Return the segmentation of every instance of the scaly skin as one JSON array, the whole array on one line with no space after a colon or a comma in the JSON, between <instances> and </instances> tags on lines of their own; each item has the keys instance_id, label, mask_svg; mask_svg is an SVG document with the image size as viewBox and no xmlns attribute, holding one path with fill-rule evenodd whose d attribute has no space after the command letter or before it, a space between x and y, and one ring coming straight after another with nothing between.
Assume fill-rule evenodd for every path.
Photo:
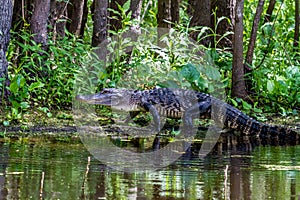
<instances>
[{"instance_id":1,"label":"scaly skin","mask_svg":"<svg viewBox=\"0 0 300 200\"><path fill-rule=\"evenodd\" d=\"M257 121L230 105L222 101L207 94L190 90L175 89L161 88L149 90L134 90L122 89L108 88L96 94L88 95L79 95L75 98L79 101L91 104L96 104L110 106L118 110L130 111L131 117L135 116L140 112L150 112L152 115L158 131L161 129L160 116L171 118L182 118L184 126L187 130L191 130L193 127L193 119L199 117L212 118L220 128L227 128L239 131L245 135L252 136L256 136L264 138L268 137L282 139L287 139L291 141L295 141L299 139L297 132L284 127L265 124Z\"/></svg>"}]
</instances>

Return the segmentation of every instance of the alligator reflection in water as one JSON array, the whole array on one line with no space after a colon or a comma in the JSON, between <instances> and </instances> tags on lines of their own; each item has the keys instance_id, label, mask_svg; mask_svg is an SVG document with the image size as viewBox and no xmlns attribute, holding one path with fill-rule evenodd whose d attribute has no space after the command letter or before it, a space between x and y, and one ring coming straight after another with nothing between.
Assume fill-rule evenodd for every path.
<instances>
[{"instance_id":1,"label":"alligator reflection in water","mask_svg":"<svg viewBox=\"0 0 300 200\"><path fill-rule=\"evenodd\" d=\"M2 159L0 164L5 172L1 174L1 199L39 199L43 171L45 174L42 194L44 199L155 199L254 199L297 199L300 192L300 172L299 168L300 162L300 146L257 146L248 141L238 141L232 136L222 138L222 142L218 144L212 153L202 160L198 158L200 144L194 143L182 157L172 165L154 172L136 173L129 173L114 171L106 167L92 157L90 164L88 160L89 154L81 144L38 144L34 143L22 144L18 143L2 144Z\"/></svg>"}]
</instances>

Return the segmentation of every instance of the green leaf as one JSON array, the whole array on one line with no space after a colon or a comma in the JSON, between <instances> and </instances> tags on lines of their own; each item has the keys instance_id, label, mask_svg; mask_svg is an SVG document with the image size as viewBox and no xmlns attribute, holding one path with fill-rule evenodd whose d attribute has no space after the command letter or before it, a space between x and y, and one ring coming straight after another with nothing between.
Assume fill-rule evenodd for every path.
<instances>
[{"instance_id":1,"label":"green leaf","mask_svg":"<svg viewBox=\"0 0 300 200\"><path fill-rule=\"evenodd\" d=\"M248 110L252 109L252 105L247 103L246 101L242 101L243 108L246 110Z\"/></svg>"},{"instance_id":2,"label":"green leaf","mask_svg":"<svg viewBox=\"0 0 300 200\"><path fill-rule=\"evenodd\" d=\"M52 117L52 113L48 112L47 115L47 117L51 118Z\"/></svg>"},{"instance_id":3,"label":"green leaf","mask_svg":"<svg viewBox=\"0 0 300 200\"><path fill-rule=\"evenodd\" d=\"M3 121L3 125L5 126L9 126L10 124L10 122L8 121Z\"/></svg>"},{"instance_id":4,"label":"green leaf","mask_svg":"<svg viewBox=\"0 0 300 200\"><path fill-rule=\"evenodd\" d=\"M17 93L18 89L19 89L18 85L16 81L12 81L10 85L10 91L13 93Z\"/></svg>"},{"instance_id":5,"label":"green leaf","mask_svg":"<svg viewBox=\"0 0 300 200\"><path fill-rule=\"evenodd\" d=\"M272 93L274 90L275 85L274 80L268 80L267 83L267 89L269 93Z\"/></svg>"},{"instance_id":6,"label":"green leaf","mask_svg":"<svg viewBox=\"0 0 300 200\"><path fill-rule=\"evenodd\" d=\"M167 80L161 83L158 83L158 86L165 88L178 88L179 87L177 83L175 81L171 80Z\"/></svg>"},{"instance_id":7,"label":"green leaf","mask_svg":"<svg viewBox=\"0 0 300 200\"><path fill-rule=\"evenodd\" d=\"M220 80L221 74L220 76L220 72L215 68L211 66L207 66L205 72L205 73L207 77L212 79L213 80Z\"/></svg>"},{"instance_id":8,"label":"green leaf","mask_svg":"<svg viewBox=\"0 0 300 200\"><path fill-rule=\"evenodd\" d=\"M11 111L12 109L12 114L14 117L18 116L19 112L17 108L12 108Z\"/></svg>"},{"instance_id":9,"label":"green leaf","mask_svg":"<svg viewBox=\"0 0 300 200\"><path fill-rule=\"evenodd\" d=\"M30 107L27 102L22 102L21 101L20 106L22 109L26 109Z\"/></svg>"},{"instance_id":10,"label":"green leaf","mask_svg":"<svg viewBox=\"0 0 300 200\"><path fill-rule=\"evenodd\" d=\"M20 107L20 103L14 100L11 101L13 108L19 108Z\"/></svg>"},{"instance_id":11,"label":"green leaf","mask_svg":"<svg viewBox=\"0 0 300 200\"><path fill-rule=\"evenodd\" d=\"M35 82L31 84L28 89L30 91L35 90L33 89L44 87L45 84L40 82Z\"/></svg>"},{"instance_id":12,"label":"green leaf","mask_svg":"<svg viewBox=\"0 0 300 200\"><path fill-rule=\"evenodd\" d=\"M129 10L130 6L130 0L127 0L123 5L122 7L124 12L127 12Z\"/></svg>"},{"instance_id":13,"label":"green leaf","mask_svg":"<svg viewBox=\"0 0 300 200\"><path fill-rule=\"evenodd\" d=\"M230 98L231 103L236 107L238 106L237 100L236 102L234 99Z\"/></svg>"},{"instance_id":14,"label":"green leaf","mask_svg":"<svg viewBox=\"0 0 300 200\"><path fill-rule=\"evenodd\" d=\"M252 109L254 110L254 112L258 113L262 113L263 112L262 109L256 108Z\"/></svg>"},{"instance_id":15,"label":"green leaf","mask_svg":"<svg viewBox=\"0 0 300 200\"><path fill-rule=\"evenodd\" d=\"M193 64L189 63L189 64L184 65L181 70L180 73L187 81L192 82L199 79L200 75L199 71L196 68Z\"/></svg>"},{"instance_id":16,"label":"green leaf","mask_svg":"<svg viewBox=\"0 0 300 200\"><path fill-rule=\"evenodd\" d=\"M20 88L22 88L25 84L26 81L24 77L20 74L18 74L18 75L14 77L10 85L10 90L12 93L16 93L19 89Z\"/></svg>"}]
</instances>

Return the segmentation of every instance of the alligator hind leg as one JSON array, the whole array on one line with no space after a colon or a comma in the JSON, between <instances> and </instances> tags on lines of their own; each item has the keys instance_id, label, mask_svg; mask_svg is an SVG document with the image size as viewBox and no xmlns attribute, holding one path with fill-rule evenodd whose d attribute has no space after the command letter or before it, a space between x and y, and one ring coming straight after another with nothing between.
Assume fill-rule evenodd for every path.
<instances>
[{"instance_id":1,"label":"alligator hind leg","mask_svg":"<svg viewBox=\"0 0 300 200\"><path fill-rule=\"evenodd\" d=\"M191 135L193 132L193 127L194 129L193 123L193 119L195 118L199 118L201 115L209 113L211 108L211 102L209 101L203 101L195 104L191 107L187 109L184 113L183 118L183 133L186 135Z\"/></svg>"}]
</instances>

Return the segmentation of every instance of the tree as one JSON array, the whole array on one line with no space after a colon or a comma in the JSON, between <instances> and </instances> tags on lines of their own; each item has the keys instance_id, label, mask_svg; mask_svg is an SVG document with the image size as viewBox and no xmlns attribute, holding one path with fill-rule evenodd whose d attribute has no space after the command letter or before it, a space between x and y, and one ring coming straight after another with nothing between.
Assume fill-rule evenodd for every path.
<instances>
[{"instance_id":1,"label":"tree","mask_svg":"<svg viewBox=\"0 0 300 200\"><path fill-rule=\"evenodd\" d=\"M110 30L116 31L122 29L122 20L120 15L115 13L117 12L121 12L119 8L119 6L123 6L127 1L128 0L113 0L110 2L110 6L109 7L114 11L111 11L109 12L110 20L109 19Z\"/></svg>"},{"instance_id":2,"label":"tree","mask_svg":"<svg viewBox=\"0 0 300 200\"><path fill-rule=\"evenodd\" d=\"M82 19L81 27L80 32L80 36L83 37L84 35L84 33L86 25L88 18L88 0L84 0L83 14Z\"/></svg>"},{"instance_id":3,"label":"tree","mask_svg":"<svg viewBox=\"0 0 300 200\"><path fill-rule=\"evenodd\" d=\"M157 19L158 28L161 28L159 29L158 30L158 45L161 47L165 47L165 44L159 40L164 35L168 33L171 26L170 21L171 23L171 0L158 0L158 4Z\"/></svg>"},{"instance_id":4,"label":"tree","mask_svg":"<svg viewBox=\"0 0 300 200\"><path fill-rule=\"evenodd\" d=\"M31 18L31 12L33 9L30 0L14 0L13 12L12 21L12 30L17 31L21 30L23 28L24 24L25 23L29 23L27 20Z\"/></svg>"},{"instance_id":5,"label":"tree","mask_svg":"<svg viewBox=\"0 0 300 200\"><path fill-rule=\"evenodd\" d=\"M67 25L67 29L72 33L78 36L82 33L82 28L84 20L84 14L88 14L86 13L84 13L85 8L86 4L85 5L85 0L71 0L69 4L68 5L68 13L70 21Z\"/></svg>"},{"instance_id":6,"label":"tree","mask_svg":"<svg viewBox=\"0 0 300 200\"><path fill-rule=\"evenodd\" d=\"M47 22L50 10L50 0L34 0L34 10L32 14L31 21L30 26L31 24L31 30L34 35L33 36L33 40L38 44L42 44L43 49L46 49L47 47L48 32L47 31Z\"/></svg>"},{"instance_id":7,"label":"tree","mask_svg":"<svg viewBox=\"0 0 300 200\"><path fill-rule=\"evenodd\" d=\"M217 44L220 48L225 48L232 49L233 34L228 34L226 33L234 31L233 30L233 26L235 23L235 0L214 0L216 1L212 1L212 10L216 12L215 13L216 16L212 15L210 17L219 19L223 17L225 17L230 20L224 20L220 21L218 25L214 24L212 26L215 30L215 26L217 26L216 28L217 40L225 34L228 35ZM213 23L215 23L215 20L213 19Z\"/></svg>"},{"instance_id":8,"label":"tree","mask_svg":"<svg viewBox=\"0 0 300 200\"><path fill-rule=\"evenodd\" d=\"M270 0L268 8L266 12L265 17L264 24L271 21L271 17L274 9L275 7L276 0Z\"/></svg>"},{"instance_id":9,"label":"tree","mask_svg":"<svg viewBox=\"0 0 300 200\"><path fill-rule=\"evenodd\" d=\"M243 18L244 0L236 0L235 11L234 35L233 46L233 53L232 74L232 96L235 97L244 98L242 99L250 100L246 91L244 76L243 54Z\"/></svg>"},{"instance_id":10,"label":"tree","mask_svg":"<svg viewBox=\"0 0 300 200\"><path fill-rule=\"evenodd\" d=\"M108 0L94 0L93 5L93 18L94 24L93 28L92 45L93 46L95 47L102 43L107 37L107 14Z\"/></svg>"},{"instance_id":11,"label":"tree","mask_svg":"<svg viewBox=\"0 0 300 200\"><path fill-rule=\"evenodd\" d=\"M131 30L138 33L139 31L140 16L141 12L142 4L142 0L131 0L130 3L130 11L132 12L131 16L131 20L138 22L138 24L135 24L130 27L130 31Z\"/></svg>"},{"instance_id":12,"label":"tree","mask_svg":"<svg viewBox=\"0 0 300 200\"><path fill-rule=\"evenodd\" d=\"M177 24L179 23L180 15L179 10L180 0L171 0L171 19L173 23Z\"/></svg>"},{"instance_id":13,"label":"tree","mask_svg":"<svg viewBox=\"0 0 300 200\"><path fill-rule=\"evenodd\" d=\"M171 24L168 22L171 22L171 0L158 0L158 6L157 19L158 27L161 28L167 28L167 29L171 28Z\"/></svg>"},{"instance_id":14,"label":"tree","mask_svg":"<svg viewBox=\"0 0 300 200\"><path fill-rule=\"evenodd\" d=\"M253 77L252 74L253 68L251 67L252 63L255 46L258 28L259 26L259 21L260 21L264 5L265 0L259 0L254 18L251 32L250 37L250 39L246 56L245 64L244 65L245 73L247 76L246 80L245 81L247 92L252 92L253 88L252 81Z\"/></svg>"},{"instance_id":15,"label":"tree","mask_svg":"<svg viewBox=\"0 0 300 200\"><path fill-rule=\"evenodd\" d=\"M50 17L49 22L50 20L51 29L48 30L53 32L53 40L55 40L57 36L57 35L61 38L63 38L65 35L65 30L67 18L67 3L63 1L53 0L51 0L50 7Z\"/></svg>"},{"instance_id":16,"label":"tree","mask_svg":"<svg viewBox=\"0 0 300 200\"><path fill-rule=\"evenodd\" d=\"M190 15L192 16L190 24L191 27L199 26L203 27L207 27L211 28L212 27L211 16L211 0L205 0L201 1L197 0L189 0L190 11ZM209 45L211 41L210 37L207 37L206 36L211 33L208 31L206 31L206 35L201 36L206 38L200 40L201 43L208 46ZM196 41L199 34L199 32L193 32L192 34L191 32L191 37Z\"/></svg>"},{"instance_id":17,"label":"tree","mask_svg":"<svg viewBox=\"0 0 300 200\"><path fill-rule=\"evenodd\" d=\"M12 14L13 8L12 1L10 0L3 0L0 5L0 45L0 80L1 78L0 83L5 83L1 86L5 88L4 85L8 85L8 75L7 73L8 63L6 59L6 54L10 39L10 31L12 19ZM3 96L8 94L6 90L5 91L3 95L1 89L0 94Z\"/></svg>"}]
</instances>

